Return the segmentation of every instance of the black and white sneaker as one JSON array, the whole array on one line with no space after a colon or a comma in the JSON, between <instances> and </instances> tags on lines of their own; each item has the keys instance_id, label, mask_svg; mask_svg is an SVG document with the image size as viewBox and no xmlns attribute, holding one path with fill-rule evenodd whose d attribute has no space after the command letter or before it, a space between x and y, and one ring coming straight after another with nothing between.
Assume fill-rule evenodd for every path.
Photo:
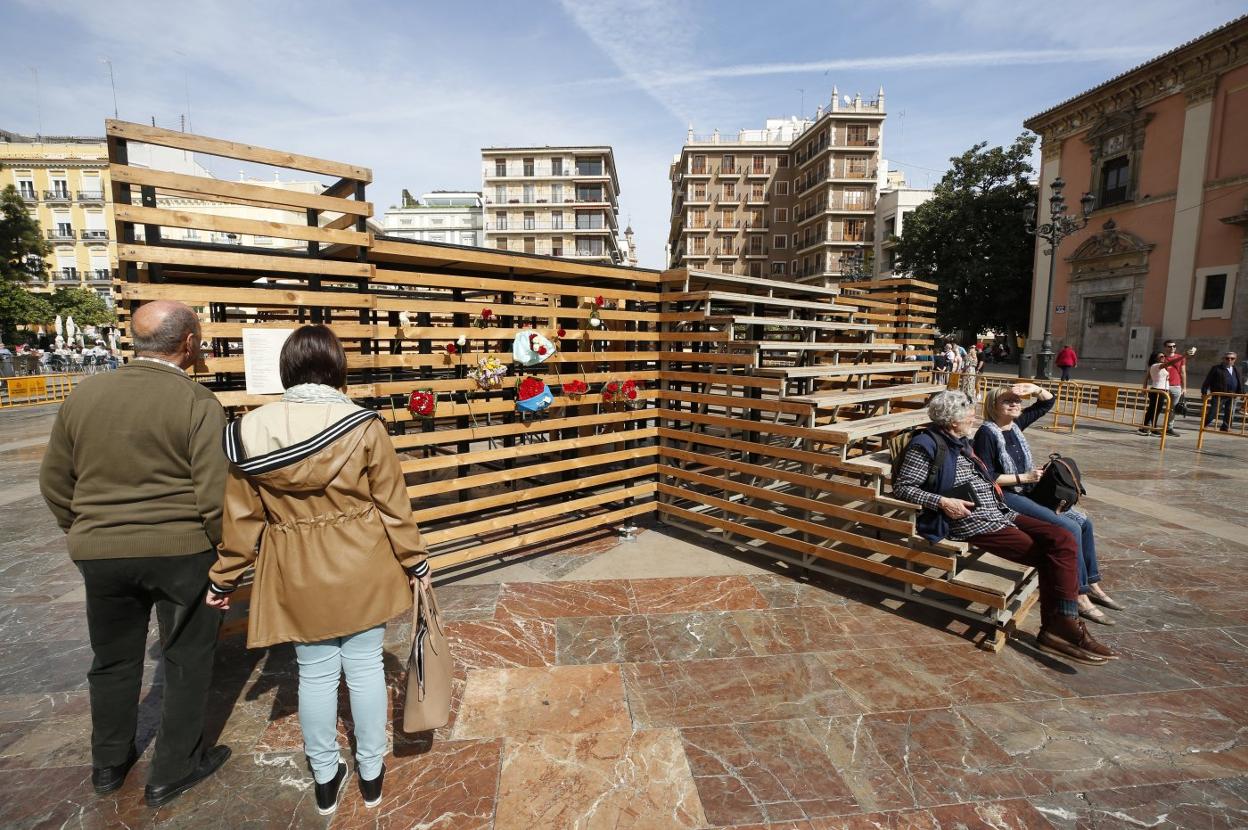
<instances>
[{"instance_id":1,"label":"black and white sneaker","mask_svg":"<svg viewBox=\"0 0 1248 830\"><path fill-rule=\"evenodd\" d=\"M359 788L366 807L371 808L375 807L381 802L383 781L385 772L385 768L383 764L377 777L371 780L365 780L361 777L359 780Z\"/></svg>"},{"instance_id":2,"label":"black and white sneaker","mask_svg":"<svg viewBox=\"0 0 1248 830\"><path fill-rule=\"evenodd\" d=\"M347 765L340 761L336 775L329 782L314 784L318 812L322 815L329 815L335 812L342 793L345 789L343 785L347 776Z\"/></svg>"}]
</instances>

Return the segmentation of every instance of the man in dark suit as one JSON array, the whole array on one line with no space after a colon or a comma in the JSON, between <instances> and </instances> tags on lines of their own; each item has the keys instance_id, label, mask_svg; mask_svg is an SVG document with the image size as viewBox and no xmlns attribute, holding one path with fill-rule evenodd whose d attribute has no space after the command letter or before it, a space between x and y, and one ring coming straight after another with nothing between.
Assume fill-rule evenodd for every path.
<instances>
[{"instance_id":1,"label":"man in dark suit","mask_svg":"<svg viewBox=\"0 0 1248 830\"><path fill-rule=\"evenodd\" d=\"M1236 367L1237 357L1236 352L1228 352L1224 354L1222 363L1211 368L1201 387L1202 397L1214 392L1241 394L1245 391L1245 385ZM1220 397L1212 400L1207 408L1204 427L1210 427L1220 406L1221 409L1221 431L1229 431L1234 399L1229 397Z\"/></svg>"}]
</instances>

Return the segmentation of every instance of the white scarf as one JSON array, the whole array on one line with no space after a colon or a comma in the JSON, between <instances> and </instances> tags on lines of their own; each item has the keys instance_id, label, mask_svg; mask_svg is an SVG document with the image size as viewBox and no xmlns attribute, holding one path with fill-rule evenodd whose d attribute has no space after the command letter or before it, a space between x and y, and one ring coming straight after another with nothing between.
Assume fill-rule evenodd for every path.
<instances>
[{"instance_id":1,"label":"white scarf","mask_svg":"<svg viewBox=\"0 0 1248 830\"><path fill-rule=\"evenodd\" d=\"M997 447L1003 475L1015 475L1020 473L1015 464L1013 459L1008 450L1005 442L1003 430L991 420L984 420L983 425L994 437ZM1025 468L1028 472L1033 469L1033 461L1027 440L1020 429L1015 426L1014 430L1017 436L1024 455ZM1007 489L1016 489L1016 485Z\"/></svg>"},{"instance_id":2,"label":"white scarf","mask_svg":"<svg viewBox=\"0 0 1248 830\"><path fill-rule=\"evenodd\" d=\"M339 403L352 404L352 400L342 392L332 387L322 384L306 383L292 386L283 393L282 400L287 402L302 403L329 404Z\"/></svg>"}]
</instances>

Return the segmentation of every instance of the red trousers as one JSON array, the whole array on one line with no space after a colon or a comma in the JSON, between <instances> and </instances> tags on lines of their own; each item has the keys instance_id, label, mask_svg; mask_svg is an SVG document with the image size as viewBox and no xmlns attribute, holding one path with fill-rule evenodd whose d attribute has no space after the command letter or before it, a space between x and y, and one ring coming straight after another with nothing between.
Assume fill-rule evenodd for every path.
<instances>
[{"instance_id":1,"label":"red trousers","mask_svg":"<svg viewBox=\"0 0 1248 830\"><path fill-rule=\"evenodd\" d=\"M997 531L970 537L967 541L983 549L1009 560L1036 568L1039 573L1040 608L1042 626L1061 613L1063 604L1072 610L1077 608L1078 589L1076 544L1073 536L1062 527L1019 514L1014 524Z\"/></svg>"}]
</instances>

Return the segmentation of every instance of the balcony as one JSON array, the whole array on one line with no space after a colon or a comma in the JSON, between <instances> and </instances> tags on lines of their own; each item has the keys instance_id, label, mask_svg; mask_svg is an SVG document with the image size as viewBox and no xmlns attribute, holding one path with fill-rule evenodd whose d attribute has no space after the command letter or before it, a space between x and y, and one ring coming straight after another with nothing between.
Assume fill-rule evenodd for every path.
<instances>
[{"instance_id":1,"label":"balcony","mask_svg":"<svg viewBox=\"0 0 1248 830\"><path fill-rule=\"evenodd\" d=\"M103 191L77 191L77 201L81 203L103 203L105 199Z\"/></svg>"},{"instance_id":2,"label":"balcony","mask_svg":"<svg viewBox=\"0 0 1248 830\"><path fill-rule=\"evenodd\" d=\"M64 286L79 285L81 281L77 269L71 268L59 269L51 271L52 284L59 286Z\"/></svg>"},{"instance_id":3,"label":"balcony","mask_svg":"<svg viewBox=\"0 0 1248 830\"><path fill-rule=\"evenodd\" d=\"M89 229L81 231L81 237L84 241L91 242L107 242L109 238L109 234L107 230L99 229Z\"/></svg>"},{"instance_id":4,"label":"balcony","mask_svg":"<svg viewBox=\"0 0 1248 830\"><path fill-rule=\"evenodd\" d=\"M95 269L86 271L87 281L93 285L110 284L114 277L114 272L109 269Z\"/></svg>"},{"instance_id":5,"label":"balcony","mask_svg":"<svg viewBox=\"0 0 1248 830\"><path fill-rule=\"evenodd\" d=\"M52 203L61 202L67 203L71 201L71 193L67 190L56 189L52 190L47 190L43 191L43 201Z\"/></svg>"},{"instance_id":6,"label":"balcony","mask_svg":"<svg viewBox=\"0 0 1248 830\"><path fill-rule=\"evenodd\" d=\"M764 166L751 166L748 168L746 173L747 177L765 177L770 175L772 171L771 166L766 165Z\"/></svg>"},{"instance_id":7,"label":"balcony","mask_svg":"<svg viewBox=\"0 0 1248 830\"><path fill-rule=\"evenodd\" d=\"M38 195L35 190L19 189L19 196L24 202L33 204L38 202Z\"/></svg>"},{"instance_id":8,"label":"balcony","mask_svg":"<svg viewBox=\"0 0 1248 830\"><path fill-rule=\"evenodd\" d=\"M746 232L765 232L769 231L769 227L765 221L761 222L755 222L750 220L743 223L743 227Z\"/></svg>"},{"instance_id":9,"label":"balcony","mask_svg":"<svg viewBox=\"0 0 1248 830\"><path fill-rule=\"evenodd\" d=\"M768 256L769 248L765 247L757 248L752 247L744 250L746 258L764 258Z\"/></svg>"},{"instance_id":10,"label":"balcony","mask_svg":"<svg viewBox=\"0 0 1248 830\"><path fill-rule=\"evenodd\" d=\"M485 179L511 179L515 180L530 179L544 179L555 178L559 179L576 178L611 178L604 168L563 168L556 170L549 166L536 166L530 169L500 171L496 169L485 173Z\"/></svg>"},{"instance_id":11,"label":"balcony","mask_svg":"<svg viewBox=\"0 0 1248 830\"><path fill-rule=\"evenodd\" d=\"M71 227L70 229L53 229L46 232L48 240L55 242L71 242L75 240L75 234Z\"/></svg>"}]
</instances>

